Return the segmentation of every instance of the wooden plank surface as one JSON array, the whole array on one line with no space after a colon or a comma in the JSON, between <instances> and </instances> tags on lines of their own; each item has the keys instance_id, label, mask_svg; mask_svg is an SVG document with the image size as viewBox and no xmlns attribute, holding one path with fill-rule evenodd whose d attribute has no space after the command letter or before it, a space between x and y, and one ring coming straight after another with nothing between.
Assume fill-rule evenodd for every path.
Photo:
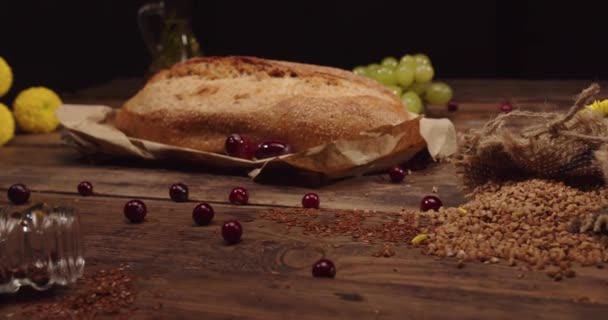
<instances>
[{"instance_id":1,"label":"wooden plank surface","mask_svg":"<svg viewBox=\"0 0 608 320\"><path fill-rule=\"evenodd\" d=\"M114 268L124 262L130 265L138 290L136 319L417 319L436 318L475 319L552 318L556 319L599 318L608 312L608 270L593 268L575 268L578 277L557 283L541 272L522 272L504 265L468 264L460 270L453 259L439 259L425 255L403 243L394 247L396 255L389 258L372 257L382 244L367 244L344 236L326 237L304 234L296 228L286 232L284 226L259 217L259 211L279 207L298 207L303 194L313 190L321 196L323 215L331 215L331 209L364 209L376 211L374 219L384 219L404 208L416 208L421 197L437 187L444 204L451 206L464 202L454 170L449 164L436 164L414 172L401 184L391 184L383 174L348 179L313 189L307 187L254 184L248 177L194 168L135 162L92 164L81 159L77 153L61 145L58 134L44 135L21 135L0 151L0 191L5 192L10 185L17 182L26 183L33 191L32 200L72 204L80 210L84 229L88 272L103 268ZM434 117L450 117L461 131L477 127L498 113L497 103L503 100L514 100L523 108L538 110L565 110L576 93L588 83L580 81L556 82L456 80L451 82L461 103L459 112L451 113L435 108L429 114ZM0 319L21 319L22 307L52 300L64 290L50 295L27 292L11 296L0 296ZM122 217L122 207L129 198L144 198L149 208L148 222L138 225L127 224ZM243 241L235 246L224 245L218 232L221 221L232 218L242 220L245 231ZM197 201L211 202L217 211L215 221L211 226L193 227L190 215L191 209ZM310 274L310 264L324 255L336 263L338 271L336 279L313 279ZM178 181L189 184L192 201L185 203L168 201L167 186ZM227 192L236 185L248 187L252 205L240 207L228 204ZM98 95L93 91L71 97L74 102L100 103L118 106L123 97ZM94 182L96 196L83 198L76 194L76 186L82 179ZM0 206L8 203L0 196Z\"/></svg>"}]
</instances>

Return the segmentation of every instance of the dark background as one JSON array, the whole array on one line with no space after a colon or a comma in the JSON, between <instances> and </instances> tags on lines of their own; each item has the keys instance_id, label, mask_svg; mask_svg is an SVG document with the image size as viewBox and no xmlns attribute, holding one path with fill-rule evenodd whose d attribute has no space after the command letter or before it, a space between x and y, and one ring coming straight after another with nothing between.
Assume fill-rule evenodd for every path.
<instances>
[{"instance_id":1,"label":"dark background","mask_svg":"<svg viewBox=\"0 0 608 320\"><path fill-rule=\"evenodd\" d=\"M605 35L608 28L606 5L599 1L380 1L219 1L195 1L190 11L193 19L194 30L206 55L248 55L328 65L349 69L356 65L379 61L383 56L422 52L430 55L438 77L534 78L574 78L594 80L608 78L608 40ZM150 61L136 23L136 11L145 1L123 0L56 1L0 0L0 53L14 69L16 84L10 95L22 88L34 85L45 85L60 91L71 91L121 77L140 77L144 75Z\"/></svg>"}]
</instances>

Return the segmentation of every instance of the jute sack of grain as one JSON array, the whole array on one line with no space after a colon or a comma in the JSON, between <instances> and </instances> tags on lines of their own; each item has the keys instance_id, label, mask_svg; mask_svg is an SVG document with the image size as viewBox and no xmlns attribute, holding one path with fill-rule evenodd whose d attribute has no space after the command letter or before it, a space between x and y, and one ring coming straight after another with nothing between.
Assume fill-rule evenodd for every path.
<instances>
[{"instance_id":1,"label":"jute sack of grain","mask_svg":"<svg viewBox=\"0 0 608 320\"><path fill-rule=\"evenodd\" d=\"M473 188L490 181L496 182L537 178L554 179L577 184L602 183L608 181L608 125L602 113L583 109L599 92L600 88L598 84L593 84L579 94L574 104L567 113L546 113L522 111L515 111L500 115L487 123L480 130L473 130L462 136L461 148L453 160L463 178L465 188ZM527 126L516 128L514 124L522 120L531 121Z\"/></svg>"}]
</instances>

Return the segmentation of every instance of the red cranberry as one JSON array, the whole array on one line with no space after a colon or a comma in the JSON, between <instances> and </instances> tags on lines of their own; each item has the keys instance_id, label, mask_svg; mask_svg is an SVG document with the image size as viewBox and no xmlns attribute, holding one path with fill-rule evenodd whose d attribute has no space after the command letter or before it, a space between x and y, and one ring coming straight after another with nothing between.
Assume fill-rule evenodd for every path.
<instances>
[{"instance_id":1,"label":"red cranberry","mask_svg":"<svg viewBox=\"0 0 608 320\"><path fill-rule=\"evenodd\" d=\"M314 264L312 268L312 275L315 277L334 278L336 273L336 269L334 263L331 261L327 259L321 259Z\"/></svg>"},{"instance_id":2,"label":"red cranberry","mask_svg":"<svg viewBox=\"0 0 608 320\"><path fill-rule=\"evenodd\" d=\"M195 206L192 212L192 217L194 221L197 225L206 225L210 223L214 216L214 209L209 204L205 203L199 203L199 204Z\"/></svg>"},{"instance_id":3,"label":"red cranberry","mask_svg":"<svg viewBox=\"0 0 608 320\"><path fill-rule=\"evenodd\" d=\"M12 202L17 205L26 203L29 200L30 196L30 190L23 184L15 184L11 186L10 186L7 192L8 199Z\"/></svg>"},{"instance_id":4,"label":"red cranberry","mask_svg":"<svg viewBox=\"0 0 608 320\"><path fill-rule=\"evenodd\" d=\"M83 196L92 196L93 194L93 186L90 182L86 181L80 182L77 188L79 194Z\"/></svg>"},{"instance_id":5,"label":"red cranberry","mask_svg":"<svg viewBox=\"0 0 608 320\"><path fill-rule=\"evenodd\" d=\"M389 171L389 175L392 182L397 183L402 182L405 177L405 171L403 168L399 167L394 167Z\"/></svg>"},{"instance_id":6,"label":"red cranberry","mask_svg":"<svg viewBox=\"0 0 608 320\"><path fill-rule=\"evenodd\" d=\"M227 137L225 144L225 151L227 155L234 157L250 160L254 157L256 150L256 145L247 138L239 134L234 133Z\"/></svg>"},{"instance_id":7,"label":"red cranberry","mask_svg":"<svg viewBox=\"0 0 608 320\"><path fill-rule=\"evenodd\" d=\"M459 106L458 105L455 101L451 100L448 103L447 108L449 112L453 112L457 111Z\"/></svg>"},{"instance_id":8,"label":"red cranberry","mask_svg":"<svg viewBox=\"0 0 608 320\"><path fill-rule=\"evenodd\" d=\"M188 188L185 184L181 183L176 183L171 186L169 192L171 199L176 202L185 202L187 201L189 196L189 192Z\"/></svg>"},{"instance_id":9,"label":"red cranberry","mask_svg":"<svg viewBox=\"0 0 608 320\"><path fill-rule=\"evenodd\" d=\"M243 231L241 224L237 221L235 220L231 220L233 221L228 221L223 224L222 229L222 235L225 241L230 244L234 244L239 242L241 238Z\"/></svg>"},{"instance_id":10,"label":"red cranberry","mask_svg":"<svg viewBox=\"0 0 608 320\"><path fill-rule=\"evenodd\" d=\"M248 204L249 196L248 192L245 188L241 187L236 187L230 192L229 197L229 201L233 204L240 205L244 205Z\"/></svg>"},{"instance_id":11,"label":"red cranberry","mask_svg":"<svg viewBox=\"0 0 608 320\"><path fill-rule=\"evenodd\" d=\"M513 107L511 103L507 102L503 102L500 106L500 110L505 113L508 113L512 111L513 109Z\"/></svg>"},{"instance_id":12,"label":"red cranberry","mask_svg":"<svg viewBox=\"0 0 608 320\"><path fill-rule=\"evenodd\" d=\"M302 199L302 206L305 208L313 208L318 209L320 204L320 200L318 195L315 193L307 193Z\"/></svg>"},{"instance_id":13,"label":"red cranberry","mask_svg":"<svg viewBox=\"0 0 608 320\"><path fill-rule=\"evenodd\" d=\"M265 141L259 144L256 151L255 155L257 159L262 159L274 157L290 153L291 149L289 145L280 141L276 140L268 140L270 141Z\"/></svg>"},{"instance_id":14,"label":"red cranberry","mask_svg":"<svg viewBox=\"0 0 608 320\"><path fill-rule=\"evenodd\" d=\"M145 203L140 200L131 200L125 204L124 209L124 215L130 222L135 223L139 223L143 222L145 217L147 213L147 209Z\"/></svg>"},{"instance_id":15,"label":"red cranberry","mask_svg":"<svg viewBox=\"0 0 608 320\"><path fill-rule=\"evenodd\" d=\"M437 197L433 195L429 195L424 197L421 201L420 208L421 211L435 210L436 211L443 206L442 201Z\"/></svg>"}]
</instances>

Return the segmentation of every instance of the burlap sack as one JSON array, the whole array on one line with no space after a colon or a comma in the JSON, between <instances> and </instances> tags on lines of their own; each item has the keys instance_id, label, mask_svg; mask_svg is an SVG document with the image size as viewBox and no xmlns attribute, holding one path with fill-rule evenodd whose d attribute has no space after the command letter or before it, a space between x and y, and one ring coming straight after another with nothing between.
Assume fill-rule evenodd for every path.
<instances>
[{"instance_id":1,"label":"burlap sack","mask_svg":"<svg viewBox=\"0 0 608 320\"><path fill-rule=\"evenodd\" d=\"M545 113L518 111L502 114L487 123L479 130L473 130L462 136L461 148L453 160L463 178L465 188L473 188L490 181L496 182L534 178L554 179L575 183L606 182L608 178L608 125L602 113L588 110L582 110L599 91L599 85L593 84L579 94L574 105L567 113ZM522 128L513 126L523 120L527 124Z\"/></svg>"}]
</instances>

